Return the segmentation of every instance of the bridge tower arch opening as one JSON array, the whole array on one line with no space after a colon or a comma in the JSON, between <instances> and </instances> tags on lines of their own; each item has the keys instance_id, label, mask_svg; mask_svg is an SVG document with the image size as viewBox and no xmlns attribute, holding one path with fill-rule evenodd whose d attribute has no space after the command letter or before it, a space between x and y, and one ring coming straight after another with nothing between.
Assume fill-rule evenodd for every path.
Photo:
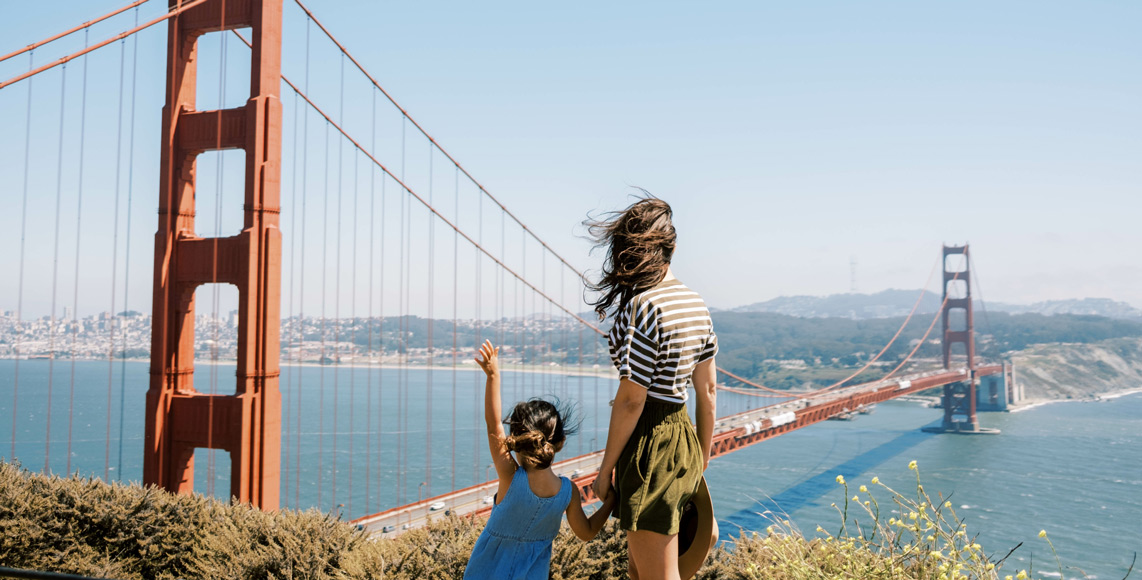
<instances>
[{"instance_id":1,"label":"bridge tower arch opening","mask_svg":"<svg viewBox=\"0 0 1142 580\"><path fill-rule=\"evenodd\" d=\"M156 233L150 383L147 394L143 482L181 493L193 490L194 449L208 447L230 453L232 497L269 510L279 506L281 403L279 388L281 241L279 226L281 126L280 80L282 0L208 0L168 20L167 91L163 107L158 229ZM203 284L230 284L238 289L236 389L231 395L211 395L196 390L193 380L195 353L195 290ZM246 155L242 230L234 236L202 238L195 231L195 163L202 152L241 148ZM252 29L250 98L237 108L196 111L197 41L202 35L241 28ZM173 10L187 0L167 0Z\"/></svg>"}]
</instances>

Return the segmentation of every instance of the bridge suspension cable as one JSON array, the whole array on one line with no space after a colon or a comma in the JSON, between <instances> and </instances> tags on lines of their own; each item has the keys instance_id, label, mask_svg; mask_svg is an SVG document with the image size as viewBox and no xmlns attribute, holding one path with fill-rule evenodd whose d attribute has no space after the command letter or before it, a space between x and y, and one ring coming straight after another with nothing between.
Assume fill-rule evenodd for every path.
<instances>
[{"instance_id":1,"label":"bridge suspension cable","mask_svg":"<svg viewBox=\"0 0 1142 580\"><path fill-rule=\"evenodd\" d=\"M209 0L192 0L185 4L182 4L159 16L141 25L136 26L115 36L65 56L22 74L18 75L0 83L0 89L19 82L42 72L67 63L75 59L139 32L161 22L163 22L207 1Z\"/></svg>"},{"instance_id":2,"label":"bridge suspension cable","mask_svg":"<svg viewBox=\"0 0 1142 580\"><path fill-rule=\"evenodd\" d=\"M87 31L91 26L143 4L151 0L136 0L136 1L77 26L34 43L0 57L0 63L14 57L31 51L82 30Z\"/></svg>"}]
</instances>

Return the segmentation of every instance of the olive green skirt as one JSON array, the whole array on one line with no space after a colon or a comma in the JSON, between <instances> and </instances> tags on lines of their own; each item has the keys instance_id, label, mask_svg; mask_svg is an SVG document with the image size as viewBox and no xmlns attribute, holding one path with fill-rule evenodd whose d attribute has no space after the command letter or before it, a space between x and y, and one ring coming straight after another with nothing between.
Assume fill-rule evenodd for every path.
<instances>
[{"instance_id":1,"label":"olive green skirt","mask_svg":"<svg viewBox=\"0 0 1142 580\"><path fill-rule=\"evenodd\" d=\"M668 535L678 534L682 509L697 489L702 476L702 454L698 438L687 414L685 404L665 402L648 397L631 437L617 461L615 473L620 526L627 531L646 530Z\"/></svg>"}]
</instances>

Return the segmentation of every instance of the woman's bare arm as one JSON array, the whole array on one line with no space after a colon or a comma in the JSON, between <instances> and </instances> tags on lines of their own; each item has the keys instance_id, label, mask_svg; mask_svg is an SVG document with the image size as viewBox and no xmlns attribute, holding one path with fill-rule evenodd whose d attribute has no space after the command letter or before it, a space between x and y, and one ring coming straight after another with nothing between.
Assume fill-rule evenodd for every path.
<instances>
[{"instance_id":1,"label":"woman's bare arm","mask_svg":"<svg viewBox=\"0 0 1142 580\"><path fill-rule=\"evenodd\" d=\"M600 500L606 500L611 490L611 476L619 456L629 440L644 407L647 396L647 389L625 377L621 381L612 407L607 440L604 455L599 474L593 486L595 494Z\"/></svg>"},{"instance_id":2,"label":"woman's bare arm","mask_svg":"<svg viewBox=\"0 0 1142 580\"><path fill-rule=\"evenodd\" d=\"M716 414L716 368L713 357L696 365L692 377L695 390L697 424L696 428L703 455L703 471L708 465L712 448L712 438Z\"/></svg>"}]
</instances>

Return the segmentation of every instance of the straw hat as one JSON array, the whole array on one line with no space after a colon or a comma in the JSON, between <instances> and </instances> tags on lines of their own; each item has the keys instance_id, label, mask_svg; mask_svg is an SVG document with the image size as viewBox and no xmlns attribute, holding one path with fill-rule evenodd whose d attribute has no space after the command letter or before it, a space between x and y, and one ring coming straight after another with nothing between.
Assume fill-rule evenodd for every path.
<instances>
[{"instance_id":1,"label":"straw hat","mask_svg":"<svg viewBox=\"0 0 1142 580\"><path fill-rule=\"evenodd\" d=\"M704 476L700 482L697 490L683 510L680 523L678 537L679 547L678 568L681 580L690 580L707 559L718 539L718 528L715 518L711 498Z\"/></svg>"}]
</instances>

